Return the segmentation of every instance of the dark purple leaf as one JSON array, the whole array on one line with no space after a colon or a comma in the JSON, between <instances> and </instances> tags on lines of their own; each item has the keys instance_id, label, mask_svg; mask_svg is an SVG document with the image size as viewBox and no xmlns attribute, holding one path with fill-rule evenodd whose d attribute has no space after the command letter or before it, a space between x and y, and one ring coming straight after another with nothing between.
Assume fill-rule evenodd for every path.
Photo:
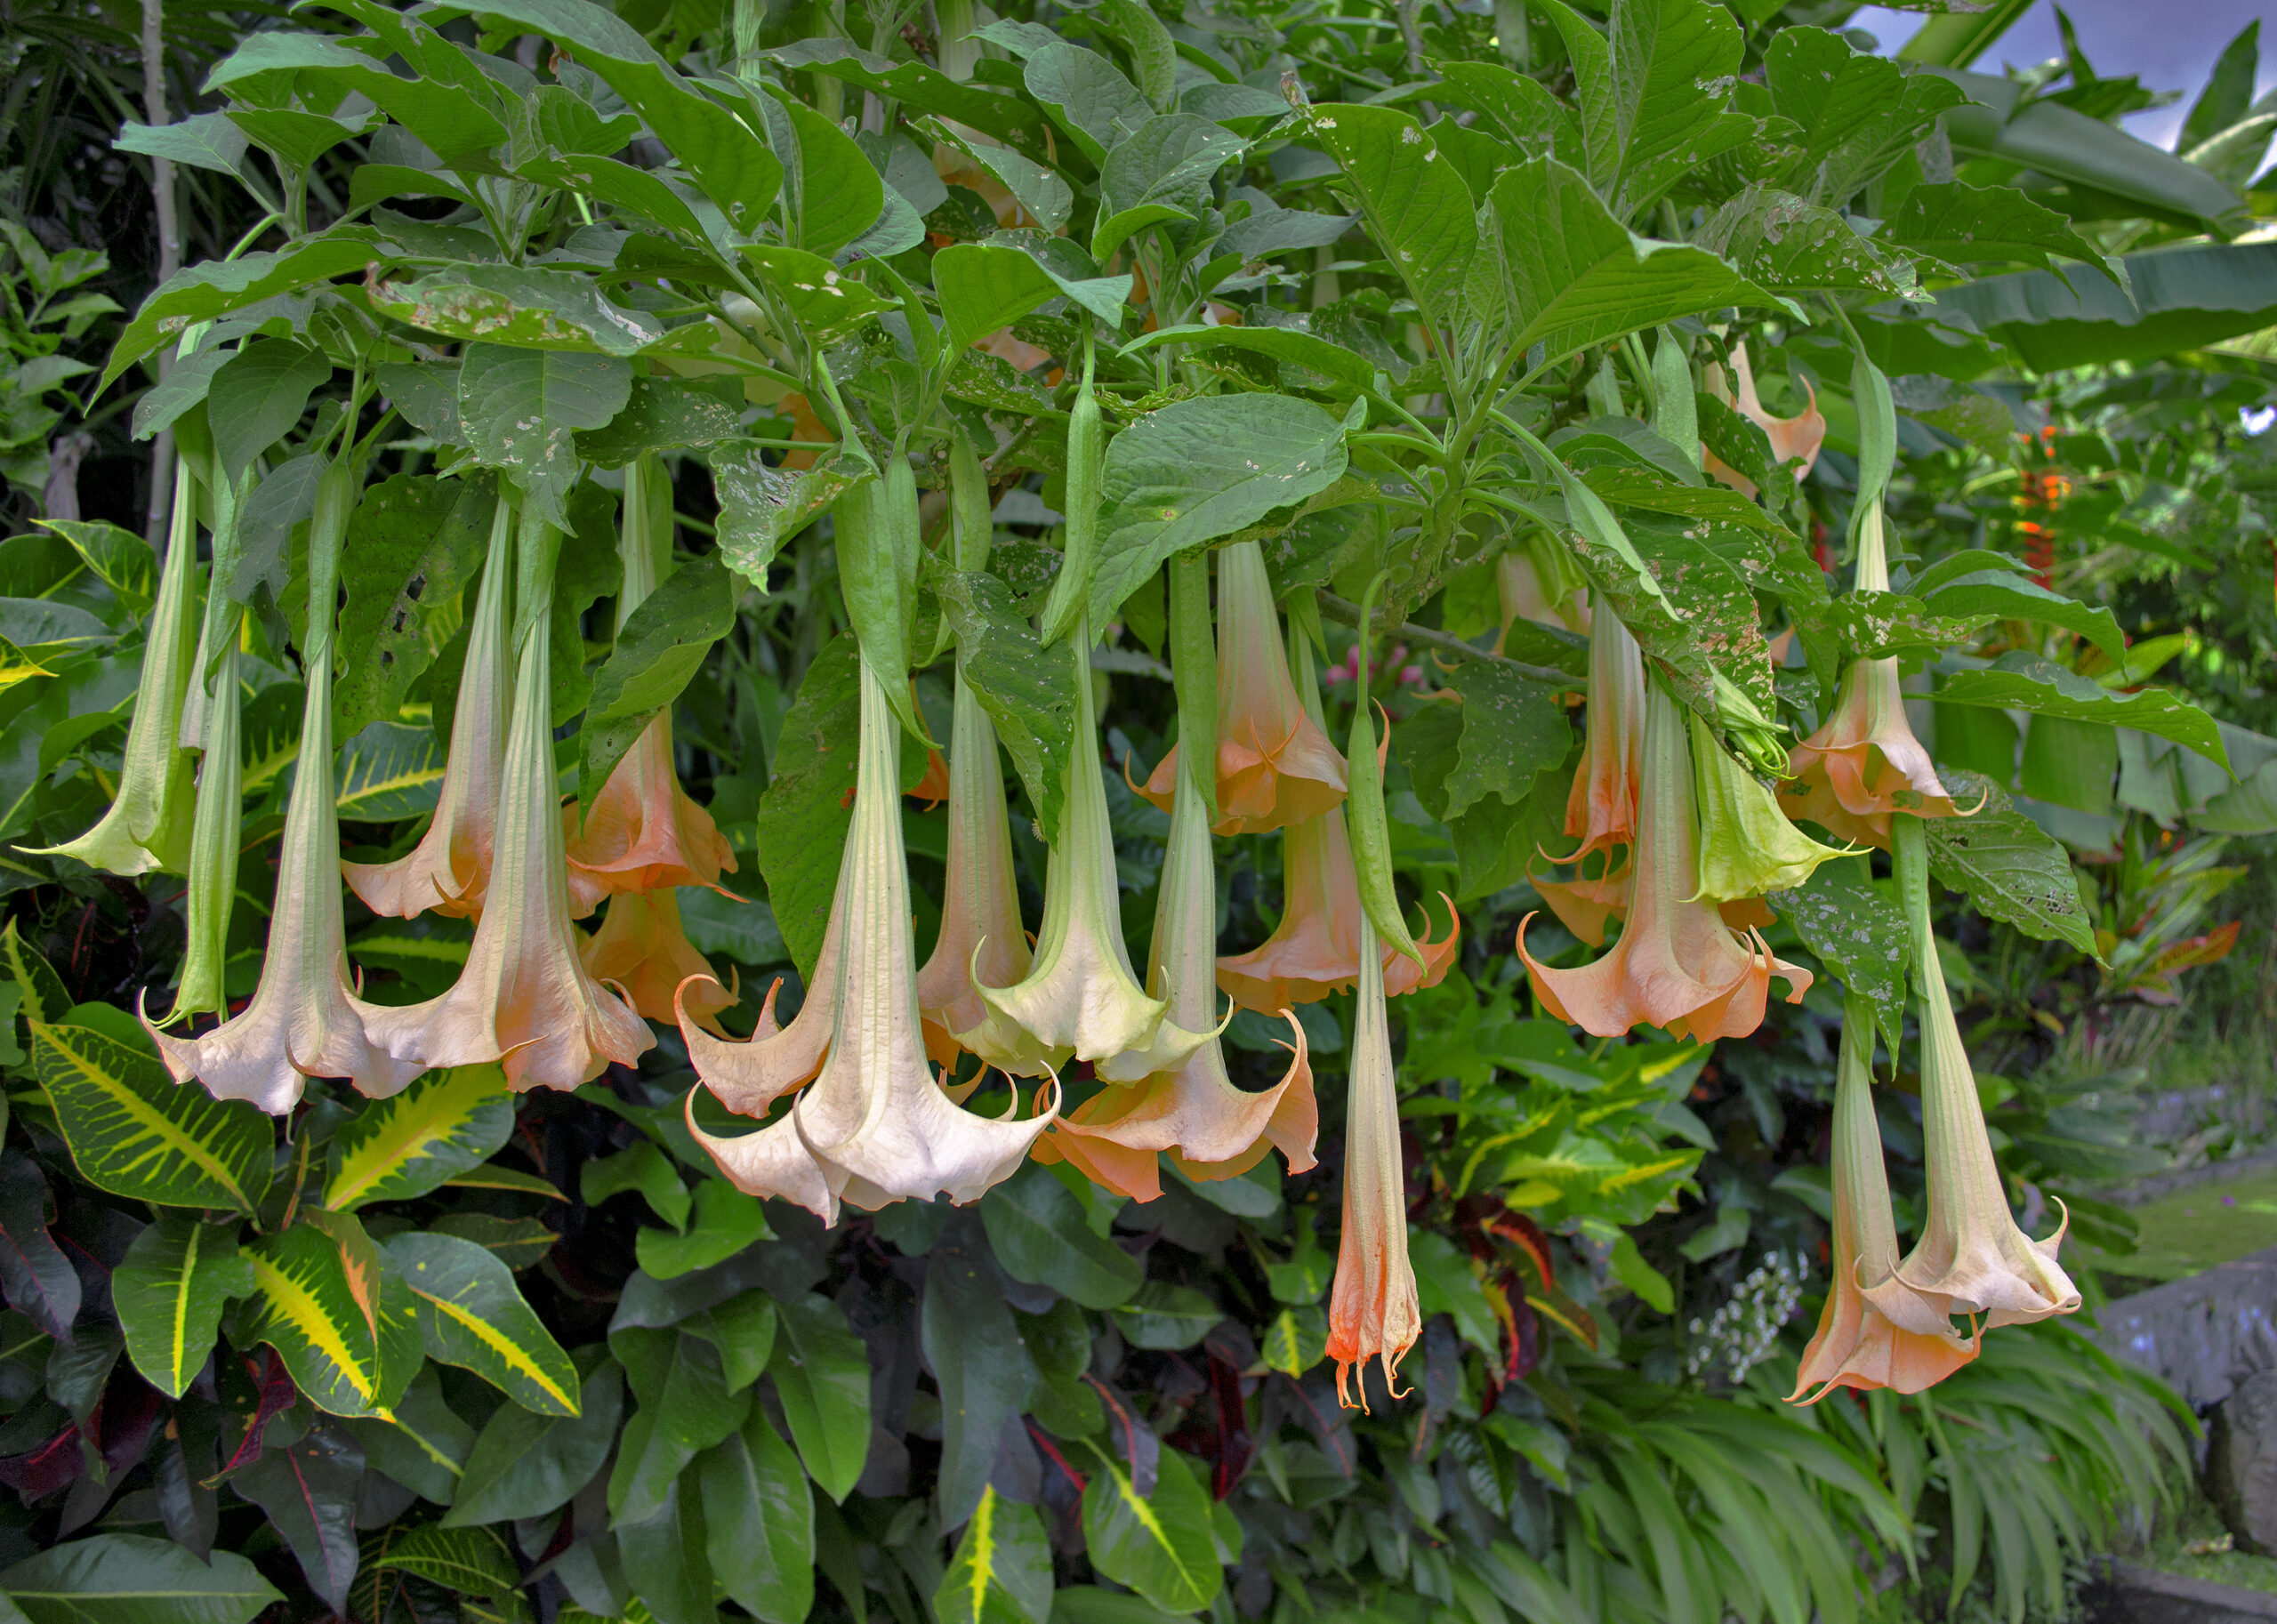
<instances>
[{"instance_id":1,"label":"dark purple leaf","mask_svg":"<svg viewBox=\"0 0 2277 1624\"><path fill-rule=\"evenodd\" d=\"M364 1470L363 1451L344 1429L326 1420L312 1427L290 1446L265 1450L260 1459L235 1474L231 1486L241 1495L261 1507L294 1554L311 1588L338 1611L343 1609L357 1570L358 1551L354 1516L358 1486Z\"/></svg>"},{"instance_id":2,"label":"dark purple leaf","mask_svg":"<svg viewBox=\"0 0 2277 1624\"><path fill-rule=\"evenodd\" d=\"M68 1339L82 1303L81 1279L51 1236L47 1225L45 1181L37 1166L19 1152L0 1151L0 1288L4 1290L9 1305L28 1316L42 1331L60 1340Z\"/></svg>"}]
</instances>

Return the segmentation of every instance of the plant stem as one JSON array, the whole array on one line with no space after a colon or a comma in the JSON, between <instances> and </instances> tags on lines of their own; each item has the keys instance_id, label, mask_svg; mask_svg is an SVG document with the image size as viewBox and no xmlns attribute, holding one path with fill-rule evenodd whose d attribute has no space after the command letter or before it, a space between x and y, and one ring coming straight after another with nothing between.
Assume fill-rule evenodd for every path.
<instances>
[{"instance_id":1,"label":"plant stem","mask_svg":"<svg viewBox=\"0 0 2277 1624\"><path fill-rule=\"evenodd\" d=\"M1579 693L1585 687L1584 679L1558 670L1522 662L1476 647L1453 635L1405 622L1392 630L1400 639L1466 659L1508 666L1525 677ZM1361 623L1360 607L1332 593L1322 591L1316 598L1321 613L1326 618L1356 629Z\"/></svg>"}]
</instances>

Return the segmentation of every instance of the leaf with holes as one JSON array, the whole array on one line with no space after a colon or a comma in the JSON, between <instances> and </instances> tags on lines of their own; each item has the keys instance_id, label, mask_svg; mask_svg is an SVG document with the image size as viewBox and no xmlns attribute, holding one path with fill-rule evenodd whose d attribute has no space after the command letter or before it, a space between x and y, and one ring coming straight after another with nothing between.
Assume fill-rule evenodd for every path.
<instances>
[{"instance_id":1,"label":"leaf with holes","mask_svg":"<svg viewBox=\"0 0 2277 1624\"><path fill-rule=\"evenodd\" d=\"M495 1064L428 1071L399 1094L370 1103L334 1135L328 1152L329 1172L323 1204L335 1210L347 1211L374 1201L414 1199L480 1165L504 1145L513 1128L514 1102Z\"/></svg>"},{"instance_id":2,"label":"leaf with holes","mask_svg":"<svg viewBox=\"0 0 2277 1624\"><path fill-rule=\"evenodd\" d=\"M251 1216L270 1184L275 1136L270 1120L247 1103L218 1101L200 1088L175 1084L154 1055L86 1027L35 1020L31 1024L34 1068L81 1176L110 1194L165 1206L228 1209Z\"/></svg>"},{"instance_id":3,"label":"leaf with holes","mask_svg":"<svg viewBox=\"0 0 2277 1624\"><path fill-rule=\"evenodd\" d=\"M252 1265L240 1252L236 1227L168 1214L141 1231L112 1276L113 1301L130 1356L143 1376L169 1398L179 1399L199 1373L213 1347L223 1309L229 1299L248 1295L256 1288Z\"/></svg>"},{"instance_id":4,"label":"leaf with holes","mask_svg":"<svg viewBox=\"0 0 2277 1624\"><path fill-rule=\"evenodd\" d=\"M1947 888L1965 893L1978 911L2040 939L2060 939L2100 961L2091 914L2064 848L2025 814L2015 808L2007 794L1983 776L1947 767L1939 773L1957 804L1966 805L1982 800L1982 808L1967 817L1924 819L1930 872Z\"/></svg>"},{"instance_id":5,"label":"leaf with holes","mask_svg":"<svg viewBox=\"0 0 2277 1624\"><path fill-rule=\"evenodd\" d=\"M526 1409L542 1415L575 1416L577 1378L573 1364L520 1293L507 1266L479 1243L448 1234L412 1233L396 1236L387 1246L418 1302L418 1323L428 1354L438 1362L472 1370Z\"/></svg>"},{"instance_id":6,"label":"leaf with holes","mask_svg":"<svg viewBox=\"0 0 2277 1624\"><path fill-rule=\"evenodd\" d=\"M462 620L459 597L483 561L496 499L495 479L482 476L461 480L398 474L365 491L351 517L341 568L347 598L339 619L338 645L346 659L334 681L334 724L339 736L352 738L374 720L395 720L406 694Z\"/></svg>"},{"instance_id":7,"label":"leaf with holes","mask_svg":"<svg viewBox=\"0 0 2277 1624\"><path fill-rule=\"evenodd\" d=\"M819 517L841 494L870 472L827 453L811 468L794 471L768 464L759 447L747 442L725 444L708 457L720 510L718 523L719 551L729 567L764 591L768 571L781 546Z\"/></svg>"}]
</instances>

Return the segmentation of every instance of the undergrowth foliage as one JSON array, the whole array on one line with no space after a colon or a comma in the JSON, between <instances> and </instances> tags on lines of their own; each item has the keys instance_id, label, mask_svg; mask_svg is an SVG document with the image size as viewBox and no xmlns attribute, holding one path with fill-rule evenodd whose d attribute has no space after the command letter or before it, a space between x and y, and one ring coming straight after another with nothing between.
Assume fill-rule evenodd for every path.
<instances>
[{"instance_id":1,"label":"undergrowth foliage","mask_svg":"<svg viewBox=\"0 0 2277 1624\"><path fill-rule=\"evenodd\" d=\"M2222 841L2277 829L2277 742L2253 731L2267 609L2185 623L2265 561L2265 474L2234 416L2270 399L2266 246L2231 241L2271 211L2249 30L2193 107L2181 157L2119 131L2140 89L2070 60L2005 79L1970 68L1998 29L1942 16L1895 61L1820 4L1010 5L319 2L168 35L182 116L116 141L193 176L195 262L126 311L109 300L76 172L52 157L0 179L11 372L0 472L44 520L0 545L0 1593L35 1624L290 1619L1141 1624L1166 1617L1749 1621L2061 1611L2068 1567L2160 1499L2195 1424L2168 1392L2055 1318L2082 1306L2061 1229L2123 1252L2128 1225L2097 1193L2140 1164L2088 1078L2037 1062L2126 1001L2169 1002L2232 946ZM177 446L165 547L78 511L62 389ZM108 25L47 32L39 107L127 111Z\"/></svg>"}]
</instances>

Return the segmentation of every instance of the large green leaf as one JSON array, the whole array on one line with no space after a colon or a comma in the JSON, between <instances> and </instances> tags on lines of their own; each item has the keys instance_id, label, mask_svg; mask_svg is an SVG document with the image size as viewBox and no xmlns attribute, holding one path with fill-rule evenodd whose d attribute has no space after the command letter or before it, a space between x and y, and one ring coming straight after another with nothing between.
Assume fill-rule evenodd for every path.
<instances>
[{"instance_id":1,"label":"large green leaf","mask_svg":"<svg viewBox=\"0 0 2277 1624\"><path fill-rule=\"evenodd\" d=\"M573 1419L537 1415L511 1402L500 1406L479 1433L465 1459L455 1498L441 1522L447 1526L467 1526L541 1515L565 1504L594 1477L617 1439L624 1397L624 1372L614 1361L605 1360L585 1376L579 1396L579 1412Z\"/></svg>"},{"instance_id":2,"label":"large green leaf","mask_svg":"<svg viewBox=\"0 0 2277 1624\"><path fill-rule=\"evenodd\" d=\"M371 301L382 314L447 339L544 352L596 352L622 358L644 350L664 337L664 329L653 316L611 302L590 277L548 268L527 269L486 264L449 265L403 279L379 279L371 285Z\"/></svg>"},{"instance_id":3,"label":"large green leaf","mask_svg":"<svg viewBox=\"0 0 2277 1624\"><path fill-rule=\"evenodd\" d=\"M1109 444L1101 489L1100 556L1090 598L1090 624L1104 628L1126 598L1174 554L1255 524L1277 509L1294 507L1335 484L1348 467L1343 423L1317 405L1279 394L1248 394L1193 398L1146 414Z\"/></svg>"},{"instance_id":4,"label":"large green leaf","mask_svg":"<svg viewBox=\"0 0 2277 1624\"><path fill-rule=\"evenodd\" d=\"M1145 95L1103 55L1066 42L1057 42L1029 56L1024 72L1025 89L1094 165L1102 163L1111 149L1130 137L1155 114Z\"/></svg>"},{"instance_id":5,"label":"large green leaf","mask_svg":"<svg viewBox=\"0 0 2277 1624\"><path fill-rule=\"evenodd\" d=\"M870 1434L869 1364L865 1346L847 1325L842 1311L827 1298L811 1292L778 1302L779 1331L769 1369L801 1458L818 1489L834 1501L842 1501L858 1479L866 1455Z\"/></svg>"},{"instance_id":6,"label":"large green leaf","mask_svg":"<svg viewBox=\"0 0 2277 1624\"><path fill-rule=\"evenodd\" d=\"M394 720L412 684L431 666L439 646L458 624L460 593L482 563L497 495L492 478L444 479L401 473L365 491L350 518L341 571L347 599L339 618L338 642L345 661L334 682L334 725L340 736L352 737L374 720Z\"/></svg>"},{"instance_id":7,"label":"large green leaf","mask_svg":"<svg viewBox=\"0 0 2277 1624\"><path fill-rule=\"evenodd\" d=\"M475 1436L474 1430L452 1410L442 1395L437 1365L424 1363L390 1410L389 1418L349 1418L343 1423L361 1443L368 1464L438 1506L450 1506L456 1493Z\"/></svg>"},{"instance_id":8,"label":"large green leaf","mask_svg":"<svg viewBox=\"0 0 2277 1624\"><path fill-rule=\"evenodd\" d=\"M293 1553L311 1590L335 1610L343 1609L360 1560L356 1524L358 1493L366 1466L359 1446L340 1424L324 1419L287 1444L268 1443L259 1458L230 1475L232 1491L260 1507Z\"/></svg>"},{"instance_id":9,"label":"large green leaf","mask_svg":"<svg viewBox=\"0 0 2277 1624\"><path fill-rule=\"evenodd\" d=\"M621 1442L607 1493L613 1518L619 1526L645 1521L665 1509L684 1469L697 1455L724 1441L744 1425L752 1406L751 1393L729 1389L719 1348L712 1341L672 1329L621 1328L612 1332L611 1345L623 1361L639 1402Z\"/></svg>"},{"instance_id":10,"label":"large green leaf","mask_svg":"<svg viewBox=\"0 0 2277 1624\"><path fill-rule=\"evenodd\" d=\"M849 798L857 778L857 740L859 724L858 657L855 638L848 631L834 639L808 667L783 727L768 783L757 808L758 856L777 929L802 977L811 977L833 905L841 851L851 819Z\"/></svg>"},{"instance_id":11,"label":"large green leaf","mask_svg":"<svg viewBox=\"0 0 2277 1624\"><path fill-rule=\"evenodd\" d=\"M373 1554L367 1572L374 1575L398 1572L497 1605L495 1611L469 1606L461 1611L463 1620L527 1618L521 1603L522 1573L503 1528L450 1529L430 1524L406 1529L397 1526Z\"/></svg>"},{"instance_id":12,"label":"large green leaf","mask_svg":"<svg viewBox=\"0 0 2277 1624\"><path fill-rule=\"evenodd\" d=\"M1871 1000L1882 1031L1895 1055L1903 1025L1908 998L1906 970L1907 944L1903 916L1895 901L1874 885L1866 862L1844 861L1822 863L1800 888L1775 893L1769 900L1780 916L1791 923L1806 946L1851 991Z\"/></svg>"},{"instance_id":13,"label":"large green leaf","mask_svg":"<svg viewBox=\"0 0 2277 1624\"><path fill-rule=\"evenodd\" d=\"M387 1248L419 1302L418 1321L429 1356L441 1363L471 1369L524 1408L538 1414L575 1416L577 1375L569 1359L522 1296L505 1264L477 1242L438 1232L395 1236Z\"/></svg>"},{"instance_id":14,"label":"large green leaf","mask_svg":"<svg viewBox=\"0 0 2277 1624\"><path fill-rule=\"evenodd\" d=\"M1941 775L1956 800L1964 806L1981 798L1983 805L1969 816L1924 820L1931 873L1947 888L1965 893L1977 912L2012 925L2035 938L2064 940L2086 954L2096 955L2092 919L2064 849L2026 815L2015 808L2005 792L1979 775L1949 770Z\"/></svg>"},{"instance_id":15,"label":"large green leaf","mask_svg":"<svg viewBox=\"0 0 2277 1624\"><path fill-rule=\"evenodd\" d=\"M143 537L104 521L41 519L39 524L64 538L84 563L138 619L147 615L156 599L159 560Z\"/></svg>"},{"instance_id":16,"label":"large green leaf","mask_svg":"<svg viewBox=\"0 0 2277 1624\"><path fill-rule=\"evenodd\" d=\"M1003 1498L992 1487L983 1491L932 1600L939 1624L1047 1624L1053 1612L1053 1568L1050 1547L1034 1509Z\"/></svg>"},{"instance_id":17,"label":"large green leaf","mask_svg":"<svg viewBox=\"0 0 2277 1624\"><path fill-rule=\"evenodd\" d=\"M1037 147L1037 111L1023 100L975 83L956 81L921 60L898 60L877 55L844 38L820 37L800 40L764 53L786 67L825 74L909 107L954 119L959 124L1018 145Z\"/></svg>"},{"instance_id":18,"label":"large green leaf","mask_svg":"<svg viewBox=\"0 0 2277 1624\"><path fill-rule=\"evenodd\" d=\"M931 261L934 284L945 318L947 346L951 352L961 351L980 338L1010 325L1055 297L1067 296L1105 320L1116 320L1133 284L1129 274L1102 277L1071 277L1056 269L1042 255L1009 242L953 244L941 250Z\"/></svg>"},{"instance_id":19,"label":"large green leaf","mask_svg":"<svg viewBox=\"0 0 2277 1624\"><path fill-rule=\"evenodd\" d=\"M743 1429L702 1456L695 1472L702 1498L710 1568L728 1596L766 1624L803 1624L814 1603L815 1542L813 1494L796 1455L770 1424L763 1408L755 1404Z\"/></svg>"},{"instance_id":20,"label":"large green leaf","mask_svg":"<svg viewBox=\"0 0 2277 1624\"><path fill-rule=\"evenodd\" d=\"M959 680L970 684L1020 775L1042 828L1057 828L1063 800L1074 697L1074 677L1063 657L1045 655L1036 631L1009 586L993 574L952 572L937 579L934 587L957 639Z\"/></svg>"},{"instance_id":21,"label":"large green leaf","mask_svg":"<svg viewBox=\"0 0 2277 1624\"><path fill-rule=\"evenodd\" d=\"M2128 727L2176 742L2226 768L2228 758L2218 729L2210 716L2166 689L2148 688L2131 695L2119 693L2032 654L2018 651L1999 656L1989 668L1949 673L1937 693L1937 703L2019 710L2075 720Z\"/></svg>"},{"instance_id":22,"label":"large green leaf","mask_svg":"<svg viewBox=\"0 0 2277 1624\"><path fill-rule=\"evenodd\" d=\"M502 470L525 492L530 513L559 531L572 528L566 502L581 470L574 449L574 430L600 429L628 403L633 374L628 362L615 356L508 348L484 342L468 345L460 374L460 409L471 448L481 461Z\"/></svg>"},{"instance_id":23,"label":"large green leaf","mask_svg":"<svg viewBox=\"0 0 2277 1624\"><path fill-rule=\"evenodd\" d=\"M1211 1530L1211 1506L1206 1491L1174 1450L1163 1450L1154 1493L1139 1496L1127 1467L1111 1459L1101 1459L1082 1496L1082 1520L1091 1564L1102 1576L1130 1588L1167 1612L1187 1615L1206 1607L1221 1588L1223 1577Z\"/></svg>"},{"instance_id":24,"label":"large green leaf","mask_svg":"<svg viewBox=\"0 0 2277 1624\"><path fill-rule=\"evenodd\" d=\"M53 1546L0 1572L0 1588L33 1624L247 1624L263 1611L286 1600L245 1557L229 1551L215 1551L205 1560L171 1540L129 1534L106 1534Z\"/></svg>"},{"instance_id":25,"label":"large green leaf","mask_svg":"<svg viewBox=\"0 0 2277 1624\"><path fill-rule=\"evenodd\" d=\"M270 1120L249 1103L218 1101L197 1085L175 1085L154 1055L87 1027L31 1019L34 1068L82 1178L112 1194L166 1206L227 1209L251 1215L270 1182L274 1130Z\"/></svg>"},{"instance_id":26,"label":"large green leaf","mask_svg":"<svg viewBox=\"0 0 2277 1624\"><path fill-rule=\"evenodd\" d=\"M720 508L718 527L719 551L729 567L764 591L769 568L782 545L805 528L860 478L871 477L871 471L827 452L809 469L791 471L766 462L760 448L746 441L717 446L708 457Z\"/></svg>"},{"instance_id":27,"label":"large green leaf","mask_svg":"<svg viewBox=\"0 0 2277 1624\"><path fill-rule=\"evenodd\" d=\"M224 478L233 482L253 460L299 424L311 393L330 381L333 365L322 351L291 339L277 338L248 342L214 373L208 392L208 417Z\"/></svg>"},{"instance_id":28,"label":"large green leaf","mask_svg":"<svg viewBox=\"0 0 2277 1624\"><path fill-rule=\"evenodd\" d=\"M1862 236L1842 214L1789 192L1752 186L1721 206L1695 234L1696 243L1724 256L1753 283L1772 292L1854 291L1903 297L1913 292L1914 274L1909 263L1873 238Z\"/></svg>"},{"instance_id":29,"label":"large green leaf","mask_svg":"<svg viewBox=\"0 0 2277 1624\"><path fill-rule=\"evenodd\" d=\"M430 1070L399 1094L369 1104L334 1135L328 1151L329 1175L323 1201L332 1210L347 1211L374 1201L413 1199L481 1164L503 1146L512 1130L515 1105L496 1065Z\"/></svg>"},{"instance_id":30,"label":"large green leaf","mask_svg":"<svg viewBox=\"0 0 2277 1624\"><path fill-rule=\"evenodd\" d=\"M143 1376L169 1398L179 1399L203 1368L213 1349L223 1310L229 1298L250 1295L255 1284L252 1265L240 1252L234 1224L215 1225L169 1213L143 1230L112 1275L113 1302L130 1355Z\"/></svg>"},{"instance_id":31,"label":"large green leaf","mask_svg":"<svg viewBox=\"0 0 2277 1624\"><path fill-rule=\"evenodd\" d=\"M1159 221L1192 219L1191 205L1207 196L1210 177L1244 149L1248 142L1211 121L1185 113L1166 113L1149 119L1110 153L1100 172L1101 200L1090 248L1093 258L1103 263L1136 231Z\"/></svg>"},{"instance_id":32,"label":"large green leaf","mask_svg":"<svg viewBox=\"0 0 2277 1624\"><path fill-rule=\"evenodd\" d=\"M390 258L394 247L381 233L363 226L341 226L275 251L247 253L230 261L205 261L178 272L148 298L117 340L98 387L104 390L129 366L174 339L183 323L210 319L273 297L350 273L362 273L373 261Z\"/></svg>"},{"instance_id":33,"label":"large green leaf","mask_svg":"<svg viewBox=\"0 0 2277 1624\"><path fill-rule=\"evenodd\" d=\"M1602 53L1578 32L1590 26L1554 0L1545 7L1573 54L1589 173L1621 218L1633 219L1660 198L1682 175L1754 135L1755 121L1728 110L1730 85L1741 65L1744 47L1741 30L1725 7L1701 0L1661 0L1653 4L1625 4L1614 6L1608 50Z\"/></svg>"},{"instance_id":34,"label":"large green leaf","mask_svg":"<svg viewBox=\"0 0 2277 1624\"><path fill-rule=\"evenodd\" d=\"M342 821L389 823L431 813L439 803L447 756L430 728L385 719L372 722L340 747L334 762L335 814Z\"/></svg>"},{"instance_id":35,"label":"large green leaf","mask_svg":"<svg viewBox=\"0 0 2277 1624\"><path fill-rule=\"evenodd\" d=\"M707 1528L694 1475L684 1481L676 1479L667 1486L660 1507L640 1520L618 1520L614 1528L617 1553L627 1584L656 1624L712 1624L717 1618L714 1579L709 1569Z\"/></svg>"},{"instance_id":36,"label":"large green leaf","mask_svg":"<svg viewBox=\"0 0 2277 1624\"><path fill-rule=\"evenodd\" d=\"M2104 277L2076 276L2069 285L2053 271L2030 271L1975 281L1937 292L1938 307L1957 310L1989 336L2008 346L2035 371L2152 359L2277 325L2277 243L2192 245L2128 255L2123 261L2132 296Z\"/></svg>"},{"instance_id":37,"label":"large green leaf","mask_svg":"<svg viewBox=\"0 0 2277 1624\"><path fill-rule=\"evenodd\" d=\"M1944 111L1959 104L1963 98L1951 84L1934 75L1908 71L1887 59L1855 50L1847 38L1819 28L1790 27L1779 30L1766 47L1762 72L1774 113L1797 125L1796 148L1778 176L1779 185L1836 209L1908 155Z\"/></svg>"},{"instance_id":38,"label":"large green leaf","mask_svg":"<svg viewBox=\"0 0 2277 1624\"><path fill-rule=\"evenodd\" d=\"M1919 183L1910 189L1899 209L1878 229L1878 237L1958 264L1995 261L2024 264L2040 269L2054 269L2056 258L2104 266L2105 258L2062 216L2011 187L1979 187L1957 181Z\"/></svg>"},{"instance_id":39,"label":"large green leaf","mask_svg":"<svg viewBox=\"0 0 2277 1624\"><path fill-rule=\"evenodd\" d=\"M969 1220L961 1220L929 1252L921 1323L921 1346L941 1390L942 1454L936 1493L942 1525L955 1527L973 1515L987 1482L1005 1426L1026 1409L1038 1376L990 1264L989 1251ZM1066 1194L1047 1170L1039 1170L1049 1182ZM1088 1234L1077 1214L1074 1228Z\"/></svg>"},{"instance_id":40,"label":"large green leaf","mask_svg":"<svg viewBox=\"0 0 2277 1624\"><path fill-rule=\"evenodd\" d=\"M1337 160L1367 217L1369 227L1412 293L1426 321L1437 327L1452 319L1479 237L1474 201L1465 183L1412 116L1387 107L1341 102L1312 109L1306 132Z\"/></svg>"},{"instance_id":41,"label":"large green leaf","mask_svg":"<svg viewBox=\"0 0 2277 1624\"><path fill-rule=\"evenodd\" d=\"M678 567L626 617L610 655L594 676L580 739L580 808L589 808L623 756L650 722L678 699L713 647L735 625L741 585L714 556L706 556Z\"/></svg>"},{"instance_id":42,"label":"large green leaf","mask_svg":"<svg viewBox=\"0 0 2277 1624\"><path fill-rule=\"evenodd\" d=\"M384 64L326 36L265 30L250 34L209 73L205 87L209 92L257 78L282 76L342 95L355 93L365 95L444 161L464 158L506 140L507 127L495 109L496 97L479 89L480 80L452 82L434 74L410 77L391 73Z\"/></svg>"},{"instance_id":43,"label":"large green leaf","mask_svg":"<svg viewBox=\"0 0 2277 1624\"><path fill-rule=\"evenodd\" d=\"M1106 1310L1130 1299L1145 1277L1138 1259L1087 1226L1083 1207L1052 1172L1040 1164L1027 1162L1008 1180L990 1189L982 1200L981 1213L991 1247L1000 1266L1016 1280L1045 1285L1089 1308Z\"/></svg>"}]
</instances>

